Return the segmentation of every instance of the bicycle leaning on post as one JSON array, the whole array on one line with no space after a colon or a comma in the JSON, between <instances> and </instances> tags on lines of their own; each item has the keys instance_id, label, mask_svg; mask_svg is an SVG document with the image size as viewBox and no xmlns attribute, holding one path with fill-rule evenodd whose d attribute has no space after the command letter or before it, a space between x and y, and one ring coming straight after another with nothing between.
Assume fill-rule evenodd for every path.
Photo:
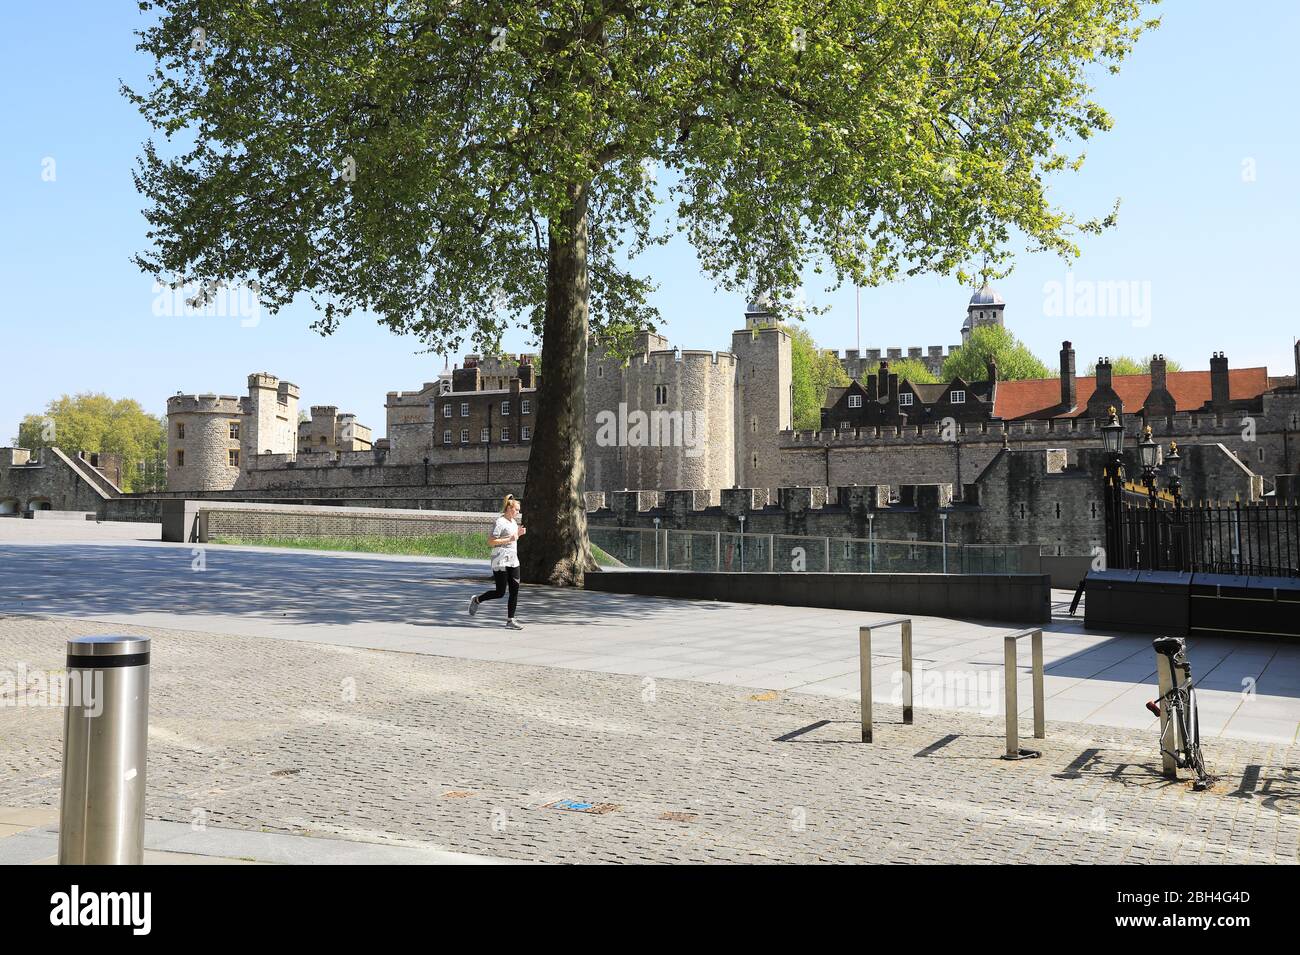
<instances>
[{"instance_id":1,"label":"bicycle leaning on post","mask_svg":"<svg viewBox=\"0 0 1300 955\"><path fill-rule=\"evenodd\" d=\"M1190 665L1187 657L1185 639L1177 637L1159 637L1152 642L1156 653L1167 657L1172 687L1157 699L1146 703L1146 708L1158 717L1162 717L1162 707L1168 707L1169 718L1161 718L1160 746L1162 755L1171 758L1177 768L1190 768L1196 775L1194 789L1207 789L1213 780L1206 768L1200 745L1199 720Z\"/></svg>"}]
</instances>

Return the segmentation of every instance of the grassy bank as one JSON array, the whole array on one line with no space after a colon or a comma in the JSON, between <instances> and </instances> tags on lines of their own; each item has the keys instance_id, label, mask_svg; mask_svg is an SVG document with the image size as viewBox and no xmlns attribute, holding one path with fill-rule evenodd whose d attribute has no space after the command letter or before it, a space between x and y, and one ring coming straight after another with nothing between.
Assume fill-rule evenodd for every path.
<instances>
[{"instance_id":1,"label":"grassy bank","mask_svg":"<svg viewBox=\"0 0 1300 955\"><path fill-rule=\"evenodd\" d=\"M323 550L488 560L491 550L483 536L441 533L416 537L213 537L211 543L222 544L316 550ZM618 562L592 544L593 557L600 566L619 566Z\"/></svg>"}]
</instances>

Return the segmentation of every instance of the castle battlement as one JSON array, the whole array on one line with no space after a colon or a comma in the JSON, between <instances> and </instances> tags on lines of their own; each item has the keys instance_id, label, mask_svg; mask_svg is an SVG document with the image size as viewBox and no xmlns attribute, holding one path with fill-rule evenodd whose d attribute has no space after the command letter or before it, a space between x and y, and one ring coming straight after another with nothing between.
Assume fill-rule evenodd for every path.
<instances>
[{"instance_id":1,"label":"castle battlement","mask_svg":"<svg viewBox=\"0 0 1300 955\"><path fill-rule=\"evenodd\" d=\"M780 448L793 448L830 445L837 447L885 445L889 446L952 443L951 432L945 434L942 419L914 425L865 427L843 431L830 430L804 431L785 430L778 435ZM1027 437L1075 440L1100 440L1102 422L1095 418L1076 417L1052 419L1003 420L957 423L955 433L961 442L1001 441L1004 435L1010 440L1021 440ZM1180 412L1171 416L1145 419L1138 413L1122 415L1128 442L1135 443L1145 424L1151 424L1153 436L1159 438L1240 437L1245 414Z\"/></svg>"},{"instance_id":2,"label":"castle battlement","mask_svg":"<svg viewBox=\"0 0 1300 955\"><path fill-rule=\"evenodd\" d=\"M215 394L203 394L201 395L175 395L167 399L167 411L168 415L179 414L217 414L226 416L246 414L245 399L233 396L219 396Z\"/></svg>"},{"instance_id":3,"label":"castle battlement","mask_svg":"<svg viewBox=\"0 0 1300 955\"><path fill-rule=\"evenodd\" d=\"M721 367L728 370L734 368L737 358L731 352L688 349L666 349L637 353L629 357L628 369L636 367L670 362L674 364Z\"/></svg>"}]
</instances>

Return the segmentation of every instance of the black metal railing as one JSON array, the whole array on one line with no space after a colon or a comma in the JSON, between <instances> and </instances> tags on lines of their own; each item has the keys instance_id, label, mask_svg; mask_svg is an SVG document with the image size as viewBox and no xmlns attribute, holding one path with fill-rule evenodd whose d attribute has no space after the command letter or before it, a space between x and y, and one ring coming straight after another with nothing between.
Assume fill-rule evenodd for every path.
<instances>
[{"instance_id":1,"label":"black metal railing","mask_svg":"<svg viewBox=\"0 0 1300 955\"><path fill-rule=\"evenodd\" d=\"M1269 576L1300 576L1300 502L1267 498L1255 503L1229 502L1174 502L1163 495L1152 500L1126 492L1117 512L1118 533L1107 538L1115 542L1107 566L1118 569L1139 569Z\"/></svg>"}]
</instances>

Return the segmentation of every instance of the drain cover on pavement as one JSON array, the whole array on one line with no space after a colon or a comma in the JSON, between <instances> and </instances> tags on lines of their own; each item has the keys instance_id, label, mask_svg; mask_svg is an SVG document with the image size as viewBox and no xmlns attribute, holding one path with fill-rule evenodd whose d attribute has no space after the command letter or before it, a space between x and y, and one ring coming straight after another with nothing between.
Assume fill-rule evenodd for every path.
<instances>
[{"instance_id":1,"label":"drain cover on pavement","mask_svg":"<svg viewBox=\"0 0 1300 955\"><path fill-rule=\"evenodd\" d=\"M562 799L544 805L543 808L549 808L594 814L605 814L619 809L619 805L604 803L594 803L569 799Z\"/></svg>"}]
</instances>

